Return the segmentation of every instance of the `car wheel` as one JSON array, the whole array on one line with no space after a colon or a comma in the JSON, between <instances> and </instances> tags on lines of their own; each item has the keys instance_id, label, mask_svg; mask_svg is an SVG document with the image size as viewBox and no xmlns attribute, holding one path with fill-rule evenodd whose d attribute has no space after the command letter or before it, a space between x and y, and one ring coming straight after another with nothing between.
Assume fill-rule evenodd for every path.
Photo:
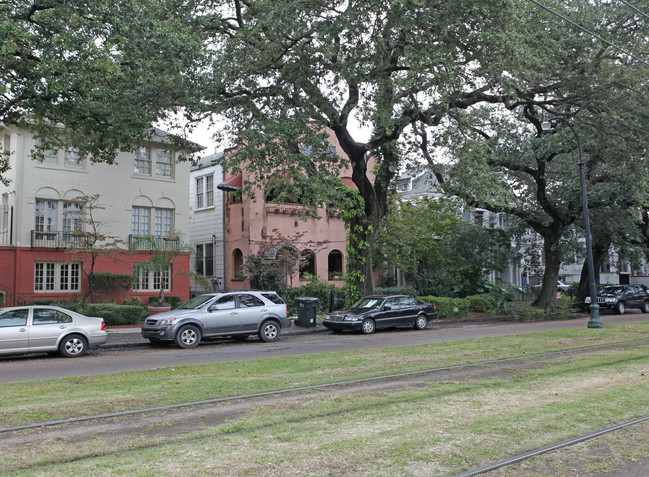
<instances>
[{"instance_id":1,"label":"car wheel","mask_svg":"<svg viewBox=\"0 0 649 477\"><path fill-rule=\"evenodd\" d=\"M67 357L78 357L84 355L88 347L88 343L85 337L78 335L71 335L66 337L65 337L59 346L59 352L62 356Z\"/></svg>"},{"instance_id":2,"label":"car wheel","mask_svg":"<svg viewBox=\"0 0 649 477\"><path fill-rule=\"evenodd\" d=\"M280 334L280 330L279 326L276 321L268 320L262 324L258 334L260 339L265 342L271 342L275 341L279 338Z\"/></svg>"},{"instance_id":3,"label":"car wheel","mask_svg":"<svg viewBox=\"0 0 649 477\"><path fill-rule=\"evenodd\" d=\"M649 301L645 301L642 306L641 309L642 312L645 313L649 313Z\"/></svg>"},{"instance_id":4,"label":"car wheel","mask_svg":"<svg viewBox=\"0 0 649 477\"><path fill-rule=\"evenodd\" d=\"M201 339L201 333L199 329L195 326L191 325L187 325L180 328L176 334L175 341L178 346L182 348L187 349L195 348L199 343Z\"/></svg>"},{"instance_id":5,"label":"car wheel","mask_svg":"<svg viewBox=\"0 0 649 477\"><path fill-rule=\"evenodd\" d=\"M615 307L615 310L617 314L624 314L625 312L625 306L623 302L618 302Z\"/></svg>"},{"instance_id":6,"label":"car wheel","mask_svg":"<svg viewBox=\"0 0 649 477\"><path fill-rule=\"evenodd\" d=\"M418 330L422 330L426 328L428 324L428 320L426 316L422 314L421 314L417 316L414 326L414 328Z\"/></svg>"},{"instance_id":7,"label":"car wheel","mask_svg":"<svg viewBox=\"0 0 649 477\"><path fill-rule=\"evenodd\" d=\"M363 334L371 334L375 332L376 326L374 320L370 319L371 318L367 318L362 322L361 326L361 330Z\"/></svg>"}]
</instances>

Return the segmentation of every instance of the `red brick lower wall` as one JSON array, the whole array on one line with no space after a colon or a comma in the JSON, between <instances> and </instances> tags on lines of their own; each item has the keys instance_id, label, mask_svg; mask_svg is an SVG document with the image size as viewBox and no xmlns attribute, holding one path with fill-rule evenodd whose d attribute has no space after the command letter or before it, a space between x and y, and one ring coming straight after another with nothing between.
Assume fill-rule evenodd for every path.
<instances>
[{"instance_id":1,"label":"red brick lower wall","mask_svg":"<svg viewBox=\"0 0 649 477\"><path fill-rule=\"evenodd\" d=\"M90 255L73 253L55 249L34 249L26 247L0 247L0 290L7 292L5 306L16 304L16 301L26 303L41 299L66 300L79 300L88 292L88 282L86 274L90 271ZM81 290L74 292L34 292L34 275L35 263L40 261L55 262L82 262L83 273L81 279ZM125 251L111 256L101 256L96 259L94 271L124 274L131 274L135 263L142 263L147 262L150 256L148 252ZM190 281L189 270L190 258L189 254L182 254L175 259L172 265L173 275L171 281L171 291L164 294L178 296L184 299L189 299ZM147 302L149 296L157 295L157 292L136 292L117 289L101 297L95 297L95 302L115 300L118 304L137 296L141 298L143 303Z\"/></svg>"}]
</instances>

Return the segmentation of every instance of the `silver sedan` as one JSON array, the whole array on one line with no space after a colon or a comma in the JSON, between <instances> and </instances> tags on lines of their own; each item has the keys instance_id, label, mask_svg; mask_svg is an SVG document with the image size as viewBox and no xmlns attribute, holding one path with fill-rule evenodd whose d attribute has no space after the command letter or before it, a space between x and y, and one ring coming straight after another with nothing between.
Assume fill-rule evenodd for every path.
<instances>
[{"instance_id":1,"label":"silver sedan","mask_svg":"<svg viewBox=\"0 0 649 477\"><path fill-rule=\"evenodd\" d=\"M99 346L107 341L107 334L104 319L95 317L88 317L73 311L64 308L53 306L23 306L0 309L0 355L40 352L57 352L66 357L77 357L83 355L89 347Z\"/></svg>"}]
</instances>

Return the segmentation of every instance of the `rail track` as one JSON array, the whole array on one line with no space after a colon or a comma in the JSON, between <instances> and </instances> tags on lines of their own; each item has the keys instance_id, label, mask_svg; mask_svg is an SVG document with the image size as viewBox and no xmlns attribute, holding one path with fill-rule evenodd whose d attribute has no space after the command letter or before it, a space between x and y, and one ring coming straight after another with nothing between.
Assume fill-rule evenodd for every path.
<instances>
[{"instance_id":1,"label":"rail track","mask_svg":"<svg viewBox=\"0 0 649 477\"><path fill-rule=\"evenodd\" d=\"M48 428L59 426L79 424L90 421L113 423L119 422L121 426L128 426L130 421L123 420L136 420L139 416L169 412L178 412L185 408L210 407L217 404L247 409L259 405L268 399L286 399L303 394L339 390L336 392L359 392L363 386L382 386L395 389L405 383L425 383L434 379L434 375L456 373L461 370L475 370L476 375L483 373L486 368L515 363L540 362L546 360L568 358L576 355L590 353L609 348L632 347L636 345L645 345L649 339L639 339L615 343L566 349L530 355L526 355L425 369L416 371L382 375L358 379L338 381L249 394L236 395L196 401L183 402L174 404L121 411L96 415L76 416L65 419L37 422L23 425L0 428L0 433L18 444L23 438L29 439L30 434L23 431L38 429L39 433ZM645 416L570 439L553 445L538 449L457 475L457 477L477 475L520 462L524 460L590 439L649 420L649 416ZM166 445L166 442L141 443L143 444L129 450L148 448ZM175 442L187 442L201 440L200 436L181 436L176 437ZM125 451L107 449L105 455L117 454ZM94 456L80 456L76 459L65 461L72 462ZM225 415L230 411L223 409L220 414ZM44 439L49 438L43 434Z\"/></svg>"}]
</instances>

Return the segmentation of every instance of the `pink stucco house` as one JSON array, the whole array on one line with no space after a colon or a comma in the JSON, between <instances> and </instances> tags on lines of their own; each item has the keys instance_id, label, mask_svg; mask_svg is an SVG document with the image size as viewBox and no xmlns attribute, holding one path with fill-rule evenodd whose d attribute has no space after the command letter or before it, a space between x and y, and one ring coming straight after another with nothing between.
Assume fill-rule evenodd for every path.
<instances>
[{"instance_id":1,"label":"pink stucco house","mask_svg":"<svg viewBox=\"0 0 649 477\"><path fill-rule=\"evenodd\" d=\"M346 252L346 230L339 211L324 207L318 210L319 219L308 217L303 221L305 209L301 204L279 203L265 200L264 186L254 189L254 198L240 191L247 178L245 170L236 174L225 174L223 182L216 187L224 192L224 219L225 267L224 288L233 290L250 288L250 284L243 277L242 266L247 256L262 254L265 259L271 260L280 257L283 251L290 251L299 257L300 264L299 269L284 269L284 280L287 285L298 286L306 283L315 274L319 279L342 287ZM344 167L339 175L348 186L356 188L351 180L351 167ZM334 135L329 135L329 145L340 157L346 157Z\"/></svg>"}]
</instances>

